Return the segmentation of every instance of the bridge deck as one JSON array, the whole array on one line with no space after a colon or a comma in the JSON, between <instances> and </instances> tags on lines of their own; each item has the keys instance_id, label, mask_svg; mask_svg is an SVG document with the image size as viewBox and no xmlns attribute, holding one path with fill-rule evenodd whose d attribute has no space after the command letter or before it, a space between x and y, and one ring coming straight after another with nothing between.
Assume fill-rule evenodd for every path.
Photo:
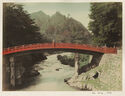
<instances>
[{"instance_id":1,"label":"bridge deck","mask_svg":"<svg viewBox=\"0 0 125 96\"><path fill-rule=\"evenodd\" d=\"M49 49L66 49L64 50L69 49L81 50L94 52L103 53L110 53L114 54L117 53L117 49L115 48L101 47L96 47L88 45L77 44L65 43L40 43L36 44L29 44L25 45L17 46L6 48L3 50L3 55L4 55L20 52L32 50L36 50Z\"/></svg>"}]
</instances>

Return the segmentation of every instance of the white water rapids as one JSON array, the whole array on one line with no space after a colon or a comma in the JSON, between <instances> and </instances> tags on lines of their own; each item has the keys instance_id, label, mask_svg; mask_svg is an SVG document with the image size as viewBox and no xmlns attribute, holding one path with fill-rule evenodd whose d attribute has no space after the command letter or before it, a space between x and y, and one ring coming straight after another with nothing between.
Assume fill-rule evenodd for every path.
<instances>
[{"instance_id":1,"label":"white water rapids","mask_svg":"<svg viewBox=\"0 0 125 96\"><path fill-rule=\"evenodd\" d=\"M70 67L69 65L63 65L60 63L61 62L57 60L57 55L59 54L55 54L53 55L47 56L47 60L40 62L40 64L37 64L37 68L38 66L37 70L39 68L40 75L35 79L35 83L30 85L30 86L27 87L20 90L21 91L27 91L25 90L30 91L78 91L78 89L73 88L68 85L64 82L64 79L67 78L72 77L72 76L74 73L74 67ZM61 53L61 55L69 55L72 53ZM59 70L55 70L57 69L59 68ZM42 67L43 69L43 70L41 69Z\"/></svg>"}]
</instances>

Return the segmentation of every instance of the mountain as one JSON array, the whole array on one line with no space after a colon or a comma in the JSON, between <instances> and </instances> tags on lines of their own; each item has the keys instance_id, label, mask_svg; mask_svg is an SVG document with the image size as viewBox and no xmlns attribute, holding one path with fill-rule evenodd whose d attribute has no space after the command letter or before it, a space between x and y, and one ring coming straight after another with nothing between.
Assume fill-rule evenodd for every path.
<instances>
[{"instance_id":1,"label":"mountain","mask_svg":"<svg viewBox=\"0 0 125 96\"><path fill-rule=\"evenodd\" d=\"M39 11L31 14L31 18L35 20L35 22L40 28L40 30L41 34L45 34L44 35L51 43L54 39L57 42L74 43L90 43L91 39L90 40L91 35L85 27L78 21L71 17L67 17L64 15L63 15L59 12L57 12L51 16L47 15L43 12L41 11Z\"/></svg>"},{"instance_id":2,"label":"mountain","mask_svg":"<svg viewBox=\"0 0 125 96\"><path fill-rule=\"evenodd\" d=\"M60 25L60 26L64 24L66 20L66 16L65 16L58 12L55 13L55 14L51 16L50 23L50 24L55 25Z\"/></svg>"},{"instance_id":3,"label":"mountain","mask_svg":"<svg viewBox=\"0 0 125 96\"><path fill-rule=\"evenodd\" d=\"M44 12L40 11L33 13L30 15L31 18L35 20L35 22L38 26L39 28L40 26L40 30L41 34L43 31L44 33L47 26L48 22L48 21L50 18L50 16L45 14Z\"/></svg>"}]
</instances>

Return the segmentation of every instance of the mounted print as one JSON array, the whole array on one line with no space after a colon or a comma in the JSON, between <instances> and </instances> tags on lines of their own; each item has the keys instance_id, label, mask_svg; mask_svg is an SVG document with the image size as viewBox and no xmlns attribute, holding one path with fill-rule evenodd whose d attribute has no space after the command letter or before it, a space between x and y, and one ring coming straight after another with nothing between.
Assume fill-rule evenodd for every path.
<instances>
[{"instance_id":1,"label":"mounted print","mask_svg":"<svg viewBox=\"0 0 125 96\"><path fill-rule=\"evenodd\" d=\"M59 2L9 2L4 2L3 5L3 68L3 76L2 85L3 91L90 91L122 91L122 28L122 2Z\"/></svg>"}]
</instances>

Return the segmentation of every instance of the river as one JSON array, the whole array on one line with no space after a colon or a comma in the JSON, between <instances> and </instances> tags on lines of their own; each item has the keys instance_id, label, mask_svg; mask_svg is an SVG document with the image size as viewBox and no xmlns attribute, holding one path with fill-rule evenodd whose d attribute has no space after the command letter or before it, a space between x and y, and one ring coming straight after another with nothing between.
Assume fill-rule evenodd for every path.
<instances>
[{"instance_id":1,"label":"river","mask_svg":"<svg viewBox=\"0 0 125 96\"><path fill-rule=\"evenodd\" d=\"M20 90L21 91L78 91L78 89L76 89L72 87L71 87L64 82L64 79L67 78L72 77L72 76L74 73L74 67L70 67L69 65L63 65L60 63L61 62L57 60L57 55L59 54L55 54L53 55L47 56L47 60L40 62L40 64L37 64L36 67L40 73L40 75L35 78L35 82L34 82L28 86ZM69 55L72 53L61 53L61 55ZM58 69L59 67L59 71Z\"/></svg>"}]
</instances>

